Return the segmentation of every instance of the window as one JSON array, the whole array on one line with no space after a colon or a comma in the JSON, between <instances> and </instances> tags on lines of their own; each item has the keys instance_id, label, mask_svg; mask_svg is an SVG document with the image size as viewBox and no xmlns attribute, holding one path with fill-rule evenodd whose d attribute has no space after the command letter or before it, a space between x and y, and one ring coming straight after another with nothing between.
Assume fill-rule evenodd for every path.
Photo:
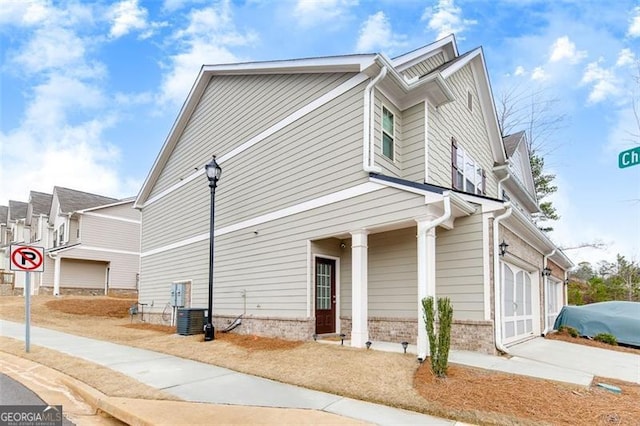
<instances>
[{"instance_id":1,"label":"window","mask_svg":"<svg viewBox=\"0 0 640 426\"><path fill-rule=\"evenodd\" d=\"M458 190L470 193L482 195L486 195L486 173L481 167L463 148L459 146L455 138L451 138L451 155L452 177L452 187Z\"/></svg>"},{"instance_id":2,"label":"window","mask_svg":"<svg viewBox=\"0 0 640 426\"><path fill-rule=\"evenodd\" d=\"M58 243L58 233L59 232L55 231L53 233L53 244L54 248L57 247Z\"/></svg>"},{"instance_id":3,"label":"window","mask_svg":"<svg viewBox=\"0 0 640 426\"><path fill-rule=\"evenodd\" d=\"M60 227L59 234L59 243L61 246L64 242L65 225L63 223Z\"/></svg>"},{"instance_id":4,"label":"window","mask_svg":"<svg viewBox=\"0 0 640 426\"><path fill-rule=\"evenodd\" d=\"M382 151L383 155L393 161L394 159L394 150L395 128L394 117L393 113L383 106L382 113Z\"/></svg>"}]
</instances>

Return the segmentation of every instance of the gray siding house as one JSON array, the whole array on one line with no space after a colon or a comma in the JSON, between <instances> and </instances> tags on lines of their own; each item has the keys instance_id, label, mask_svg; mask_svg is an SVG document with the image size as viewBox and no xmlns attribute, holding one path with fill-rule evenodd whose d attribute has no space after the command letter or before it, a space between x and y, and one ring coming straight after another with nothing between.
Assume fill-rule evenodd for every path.
<instances>
[{"instance_id":1,"label":"gray siding house","mask_svg":"<svg viewBox=\"0 0 640 426\"><path fill-rule=\"evenodd\" d=\"M426 356L428 348L420 300L427 296L450 297L454 306L453 347L485 352L508 351L508 345L540 334L546 330L548 312L547 277L541 274L546 266L561 283L571 262L530 220L537 207L520 200L517 209L504 195L519 201L531 188L506 186L513 174L498 125L482 49L459 54L453 35L391 60L381 53L282 61L203 66L134 204L142 212L140 302L148 303L159 321L173 282L187 282L187 307L208 306L209 189L203 166L215 155L223 170L216 194L214 320L218 329L242 313L243 321L237 332L310 340L314 334L344 333L354 347L364 347L367 341L415 342L419 356ZM498 249L501 241L509 245L505 254Z\"/></svg>"}]
</instances>

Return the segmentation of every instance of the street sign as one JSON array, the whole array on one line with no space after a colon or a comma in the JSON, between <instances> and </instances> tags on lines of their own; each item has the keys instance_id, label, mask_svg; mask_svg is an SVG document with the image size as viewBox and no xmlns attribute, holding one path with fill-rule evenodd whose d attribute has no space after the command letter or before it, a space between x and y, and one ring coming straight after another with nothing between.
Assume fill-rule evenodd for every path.
<instances>
[{"instance_id":1,"label":"street sign","mask_svg":"<svg viewBox=\"0 0 640 426\"><path fill-rule=\"evenodd\" d=\"M10 270L15 271L38 272L44 272L44 247L38 247L15 245L10 245Z\"/></svg>"},{"instance_id":2,"label":"street sign","mask_svg":"<svg viewBox=\"0 0 640 426\"><path fill-rule=\"evenodd\" d=\"M640 146L621 152L619 155L619 168L624 168L640 164Z\"/></svg>"}]
</instances>

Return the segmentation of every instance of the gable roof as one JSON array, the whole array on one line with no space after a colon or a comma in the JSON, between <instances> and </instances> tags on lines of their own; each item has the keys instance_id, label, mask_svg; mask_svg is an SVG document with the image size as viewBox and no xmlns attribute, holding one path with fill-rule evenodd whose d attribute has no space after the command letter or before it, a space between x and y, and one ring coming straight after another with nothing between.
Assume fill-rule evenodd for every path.
<instances>
[{"instance_id":1,"label":"gable roof","mask_svg":"<svg viewBox=\"0 0 640 426\"><path fill-rule=\"evenodd\" d=\"M28 203L14 200L9 200L8 212L8 216L7 221L13 221L26 218L27 214Z\"/></svg>"},{"instance_id":2,"label":"gable roof","mask_svg":"<svg viewBox=\"0 0 640 426\"><path fill-rule=\"evenodd\" d=\"M60 207L60 212L65 213L70 213L75 211L108 204L112 204L120 200L117 199L80 191L62 187L54 187L54 193L58 199Z\"/></svg>"},{"instance_id":3,"label":"gable roof","mask_svg":"<svg viewBox=\"0 0 640 426\"><path fill-rule=\"evenodd\" d=\"M7 224L8 214L8 206L0 206L0 224Z\"/></svg>"},{"instance_id":4,"label":"gable roof","mask_svg":"<svg viewBox=\"0 0 640 426\"><path fill-rule=\"evenodd\" d=\"M54 195L35 191L30 191L29 203L31 206L32 211L31 212L32 215L42 215L40 214L48 215L50 211L53 196Z\"/></svg>"},{"instance_id":5,"label":"gable roof","mask_svg":"<svg viewBox=\"0 0 640 426\"><path fill-rule=\"evenodd\" d=\"M520 142L522 141L525 136L525 131L521 131L504 137L503 139L507 156L510 157L512 156Z\"/></svg>"}]
</instances>

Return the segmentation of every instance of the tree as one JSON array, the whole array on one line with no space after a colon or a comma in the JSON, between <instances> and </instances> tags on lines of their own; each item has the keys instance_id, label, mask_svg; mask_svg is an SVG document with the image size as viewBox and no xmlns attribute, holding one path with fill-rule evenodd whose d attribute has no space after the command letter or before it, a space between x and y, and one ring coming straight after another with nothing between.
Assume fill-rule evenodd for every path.
<instances>
[{"instance_id":1,"label":"tree","mask_svg":"<svg viewBox=\"0 0 640 426\"><path fill-rule=\"evenodd\" d=\"M548 232L554 229L548 222L558 220L559 216L551 201L542 201L547 197L557 191L557 186L552 184L556 176L545 172L545 157L554 150L553 139L558 130L562 127L566 118L566 114L557 114L555 110L559 102L558 98L547 97L544 90L531 91L527 88L517 86L501 94L497 107L498 119L501 133L503 137L523 129L527 132L527 148L530 160L536 195L541 212L533 215L534 222L541 230Z\"/></svg>"}]
</instances>

